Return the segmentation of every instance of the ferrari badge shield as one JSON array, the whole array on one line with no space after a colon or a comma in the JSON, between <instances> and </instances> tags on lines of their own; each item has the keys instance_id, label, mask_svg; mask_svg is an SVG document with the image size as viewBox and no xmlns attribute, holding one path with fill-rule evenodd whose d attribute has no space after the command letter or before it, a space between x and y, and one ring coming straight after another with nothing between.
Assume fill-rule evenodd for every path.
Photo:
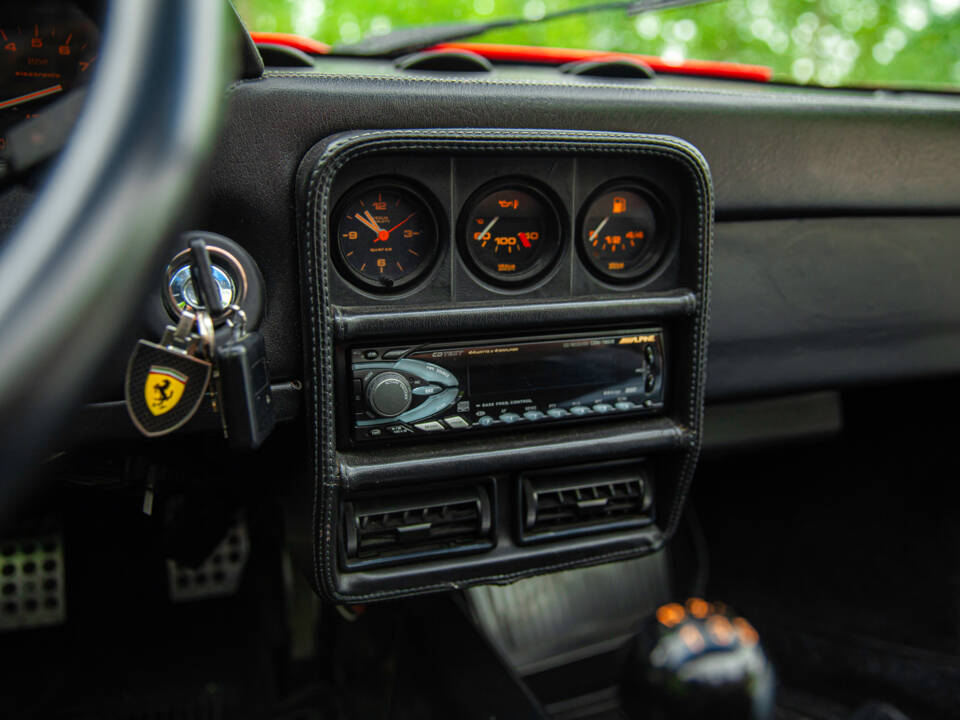
<instances>
[{"instance_id":1,"label":"ferrari badge shield","mask_svg":"<svg viewBox=\"0 0 960 720\"><path fill-rule=\"evenodd\" d=\"M205 360L156 343L140 340L137 344L128 364L125 386L125 393L127 409L136 427L147 436L159 436L173 431L185 424L196 412L202 400L211 376L211 364Z\"/></svg>"},{"instance_id":2,"label":"ferrari badge shield","mask_svg":"<svg viewBox=\"0 0 960 720\"><path fill-rule=\"evenodd\" d=\"M168 367L153 364L150 368L144 388L145 401L150 412L156 416L164 414L175 408L181 397L189 379L187 375Z\"/></svg>"}]
</instances>

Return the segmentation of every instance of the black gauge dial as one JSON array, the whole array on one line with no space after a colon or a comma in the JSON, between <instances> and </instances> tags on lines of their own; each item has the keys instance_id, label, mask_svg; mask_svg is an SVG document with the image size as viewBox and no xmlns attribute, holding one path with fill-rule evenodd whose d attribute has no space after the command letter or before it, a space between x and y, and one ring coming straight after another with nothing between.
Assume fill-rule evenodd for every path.
<instances>
[{"instance_id":1,"label":"black gauge dial","mask_svg":"<svg viewBox=\"0 0 960 720\"><path fill-rule=\"evenodd\" d=\"M591 200L583 214L580 230L580 245L583 256L591 269L605 279L616 281L630 281L638 279L655 267L663 255L665 244L663 228L658 220L658 211L648 195L636 186L619 186L600 192Z\"/></svg>"},{"instance_id":2,"label":"black gauge dial","mask_svg":"<svg viewBox=\"0 0 960 720\"><path fill-rule=\"evenodd\" d=\"M334 216L335 258L348 277L367 288L383 291L395 290L410 285L432 266L438 247L438 228L436 219L424 197L407 185L378 183L364 185L349 191Z\"/></svg>"},{"instance_id":3,"label":"black gauge dial","mask_svg":"<svg viewBox=\"0 0 960 720\"><path fill-rule=\"evenodd\" d=\"M92 75L98 52L99 33L92 21L77 8L65 7L23 7L7 8L0 18L0 151L7 146L6 130L41 111L44 106L58 99L72 89L87 82Z\"/></svg>"},{"instance_id":4,"label":"black gauge dial","mask_svg":"<svg viewBox=\"0 0 960 720\"><path fill-rule=\"evenodd\" d=\"M484 187L467 202L460 228L460 249L472 270L496 284L511 285L530 283L543 276L554 264L562 248L560 223L555 205L545 193L526 183L506 182Z\"/></svg>"}]
</instances>

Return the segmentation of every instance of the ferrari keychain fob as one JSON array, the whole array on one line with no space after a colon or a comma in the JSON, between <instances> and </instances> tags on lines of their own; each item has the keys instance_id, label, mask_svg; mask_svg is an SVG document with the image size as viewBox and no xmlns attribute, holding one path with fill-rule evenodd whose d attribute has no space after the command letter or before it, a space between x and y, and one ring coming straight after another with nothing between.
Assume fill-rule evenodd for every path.
<instances>
[{"instance_id":1,"label":"ferrari keychain fob","mask_svg":"<svg viewBox=\"0 0 960 720\"><path fill-rule=\"evenodd\" d=\"M177 326L168 326L160 343L139 340L129 360L125 381L125 395L126 407L135 426L148 437L165 435L181 427L195 414L201 403L211 377L214 334L209 314L203 311L196 314L184 310Z\"/></svg>"}]
</instances>

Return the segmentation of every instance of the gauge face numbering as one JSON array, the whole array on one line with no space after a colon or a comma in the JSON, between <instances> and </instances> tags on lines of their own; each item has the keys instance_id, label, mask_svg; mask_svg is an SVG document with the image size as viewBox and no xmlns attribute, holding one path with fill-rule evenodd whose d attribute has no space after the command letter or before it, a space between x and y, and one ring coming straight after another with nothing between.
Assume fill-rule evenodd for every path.
<instances>
[{"instance_id":1,"label":"gauge face numbering","mask_svg":"<svg viewBox=\"0 0 960 720\"><path fill-rule=\"evenodd\" d=\"M334 221L335 256L351 278L369 289L389 291L408 286L432 266L438 247L438 229L436 219L427 202L411 188L397 183L383 184L363 184L348 192L335 214Z\"/></svg>"},{"instance_id":2,"label":"gauge face numbering","mask_svg":"<svg viewBox=\"0 0 960 720\"><path fill-rule=\"evenodd\" d=\"M99 47L99 30L88 18L77 8L35 7L25 5L6 9L0 20L0 81L4 90L0 101L0 150L5 149L7 143L6 132L10 127L34 116L47 105L75 87L86 83L92 74Z\"/></svg>"},{"instance_id":3,"label":"gauge face numbering","mask_svg":"<svg viewBox=\"0 0 960 720\"><path fill-rule=\"evenodd\" d=\"M654 268L663 256L665 244L663 229L658 222L658 214L647 194L635 186L625 185L601 191L589 202L583 214L580 230L580 252L590 268L604 279L620 282L636 280Z\"/></svg>"},{"instance_id":4,"label":"gauge face numbering","mask_svg":"<svg viewBox=\"0 0 960 720\"><path fill-rule=\"evenodd\" d=\"M554 204L540 191L524 183L510 182L483 188L467 202L460 228L460 249L471 268L480 275L496 284L513 285L532 282L545 274L553 264L561 250L560 223Z\"/></svg>"}]
</instances>

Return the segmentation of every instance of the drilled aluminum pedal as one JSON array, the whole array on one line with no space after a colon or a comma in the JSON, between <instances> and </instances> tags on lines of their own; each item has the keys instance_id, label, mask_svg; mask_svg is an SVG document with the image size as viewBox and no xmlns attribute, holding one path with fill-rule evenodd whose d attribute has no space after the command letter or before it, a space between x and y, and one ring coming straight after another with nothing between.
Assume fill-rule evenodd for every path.
<instances>
[{"instance_id":1,"label":"drilled aluminum pedal","mask_svg":"<svg viewBox=\"0 0 960 720\"><path fill-rule=\"evenodd\" d=\"M0 631L5 631L62 624L65 619L65 580L62 538L59 533L3 539L0 543Z\"/></svg>"},{"instance_id":2,"label":"drilled aluminum pedal","mask_svg":"<svg viewBox=\"0 0 960 720\"><path fill-rule=\"evenodd\" d=\"M237 591L249 554L249 541L245 520L239 519L227 532L225 536L208 557L198 567L194 568L178 565L174 560L167 560L169 595L172 602L185 602L234 595Z\"/></svg>"}]
</instances>

